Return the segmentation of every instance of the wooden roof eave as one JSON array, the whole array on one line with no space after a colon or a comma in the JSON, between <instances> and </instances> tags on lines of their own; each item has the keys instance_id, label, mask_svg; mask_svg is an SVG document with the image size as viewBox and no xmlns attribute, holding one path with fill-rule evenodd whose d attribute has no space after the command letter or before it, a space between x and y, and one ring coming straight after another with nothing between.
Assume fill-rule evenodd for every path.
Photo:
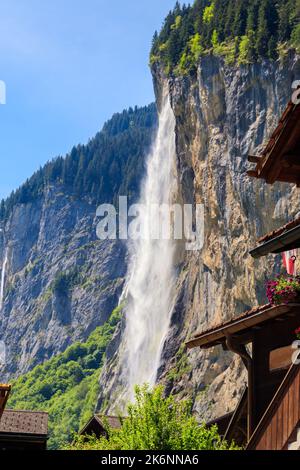
<instances>
[{"instance_id":1,"label":"wooden roof eave","mask_svg":"<svg viewBox=\"0 0 300 470\"><path fill-rule=\"evenodd\" d=\"M95 422L100 425L104 430L104 427L99 417L95 414L90 419L79 432L79 435L84 435L87 431L90 425L94 422Z\"/></svg>"},{"instance_id":2,"label":"wooden roof eave","mask_svg":"<svg viewBox=\"0 0 300 470\"><path fill-rule=\"evenodd\" d=\"M273 147L270 152L263 161L261 168L258 169L258 177L265 178L268 184L273 184L280 178L280 174L283 168L286 168L285 163L285 157L288 153L289 148L291 144L290 141L295 140L295 136L291 126L294 124L294 119L291 119L282 129ZM292 135L287 143L285 141L284 149L287 150L283 150L282 140L284 139L284 135L287 131L291 131ZM292 177L296 175L291 174L288 179L293 179ZM277 156L277 162L274 156L274 155Z\"/></svg>"},{"instance_id":3,"label":"wooden roof eave","mask_svg":"<svg viewBox=\"0 0 300 470\"><path fill-rule=\"evenodd\" d=\"M261 156L249 155L248 161L252 163L256 163L256 168L247 172L248 176L264 179L268 184L272 184L276 181L286 182L300 185L300 170L298 167L299 139L300 125L299 121L300 117L300 105L289 104L270 140L264 152ZM296 166L294 163L290 164L291 152L294 153L296 147Z\"/></svg>"},{"instance_id":4,"label":"wooden roof eave","mask_svg":"<svg viewBox=\"0 0 300 470\"><path fill-rule=\"evenodd\" d=\"M285 232L278 236L263 243L254 249L250 251L250 255L254 258L258 258L267 255L271 253L275 254L286 251L290 249L300 247L300 225Z\"/></svg>"},{"instance_id":5,"label":"wooden roof eave","mask_svg":"<svg viewBox=\"0 0 300 470\"><path fill-rule=\"evenodd\" d=\"M219 344L225 343L228 336L244 333L248 330L250 330L256 326L261 324L271 319L290 312L297 306L299 312L300 304L289 304L287 305L283 305L273 306L263 311L260 311L255 314L248 317L238 318L230 324L219 327L212 331L205 332L187 342L186 345L188 349L192 349L199 347L202 349L208 349ZM250 336L245 336L247 342L251 341Z\"/></svg>"}]
</instances>

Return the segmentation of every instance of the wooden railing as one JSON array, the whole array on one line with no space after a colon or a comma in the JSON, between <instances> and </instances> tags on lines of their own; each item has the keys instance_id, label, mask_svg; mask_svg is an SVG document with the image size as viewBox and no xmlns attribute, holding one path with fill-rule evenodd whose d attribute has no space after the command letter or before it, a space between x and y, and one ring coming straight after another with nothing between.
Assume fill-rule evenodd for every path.
<instances>
[{"instance_id":1,"label":"wooden railing","mask_svg":"<svg viewBox=\"0 0 300 470\"><path fill-rule=\"evenodd\" d=\"M261 420L253 434L248 444L247 449L252 450L285 450L293 438L293 434L296 432L300 422L300 365L293 365L290 369Z\"/></svg>"}]
</instances>

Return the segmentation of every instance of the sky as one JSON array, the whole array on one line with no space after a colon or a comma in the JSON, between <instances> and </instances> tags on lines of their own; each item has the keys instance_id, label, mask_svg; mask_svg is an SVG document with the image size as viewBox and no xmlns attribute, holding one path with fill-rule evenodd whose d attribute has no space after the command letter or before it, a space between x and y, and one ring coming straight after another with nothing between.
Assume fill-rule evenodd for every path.
<instances>
[{"instance_id":1,"label":"sky","mask_svg":"<svg viewBox=\"0 0 300 470\"><path fill-rule=\"evenodd\" d=\"M155 30L159 30L166 15L175 4L174 0L0 0L0 81L6 84L6 105L0 105L0 198L6 197L37 169L47 161L59 155L65 155L74 145L87 142L114 113L135 105L147 105L154 100L151 74L148 66L151 41Z\"/></svg>"}]
</instances>

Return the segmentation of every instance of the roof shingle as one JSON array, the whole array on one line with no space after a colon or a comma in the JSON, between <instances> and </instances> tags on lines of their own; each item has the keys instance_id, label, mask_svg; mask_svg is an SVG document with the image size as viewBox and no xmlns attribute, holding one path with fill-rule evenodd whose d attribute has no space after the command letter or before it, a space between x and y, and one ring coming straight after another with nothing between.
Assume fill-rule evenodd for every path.
<instances>
[{"instance_id":1,"label":"roof shingle","mask_svg":"<svg viewBox=\"0 0 300 470\"><path fill-rule=\"evenodd\" d=\"M48 435L48 413L44 412L40 412L17 410L10 410L8 409L4 411L0 421L0 433L22 434L41 435Z\"/></svg>"},{"instance_id":2,"label":"roof shingle","mask_svg":"<svg viewBox=\"0 0 300 470\"><path fill-rule=\"evenodd\" d=\"M296 218L296 219L289 222L283 226L274 231L270 232L264 236L258 239L259 244L260 243L263 243L273 239L279 236L285 232L294 228L300 225L300 217Z\"/></svg>"}]
</instances>

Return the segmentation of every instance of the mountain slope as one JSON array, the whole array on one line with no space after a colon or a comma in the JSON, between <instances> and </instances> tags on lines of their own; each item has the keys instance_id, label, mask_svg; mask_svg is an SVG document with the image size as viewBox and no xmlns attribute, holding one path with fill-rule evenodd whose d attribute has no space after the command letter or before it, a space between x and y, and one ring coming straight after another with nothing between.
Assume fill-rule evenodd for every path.
<instances>
[{"instance_id":1,"label":"mountain slope","mask_svg":"<svg viewBox=\"0 0 300 470\"><path fill-rule=\"evenodd\" d=\"M130 194L132 201L137 198L140 180L144 170L144 158L150 146L157 119L155 104L145 108L135 108L116 115L106 124L101 132L85 146L77 146L65 159L59 158L47 164L6 200L2 202L2 216L0 222L0 258L4 267L3 306L0 316L0 339L6 343L6 364L1 369L1 381L8 380L27 371L65 349L74 342L85 340L97 326L103 325L118 302L126 270L126 245L115 240L103 242L96 238L96 208L98 203L116 201L119 194Z\"/></svg>"}]
</instances>

